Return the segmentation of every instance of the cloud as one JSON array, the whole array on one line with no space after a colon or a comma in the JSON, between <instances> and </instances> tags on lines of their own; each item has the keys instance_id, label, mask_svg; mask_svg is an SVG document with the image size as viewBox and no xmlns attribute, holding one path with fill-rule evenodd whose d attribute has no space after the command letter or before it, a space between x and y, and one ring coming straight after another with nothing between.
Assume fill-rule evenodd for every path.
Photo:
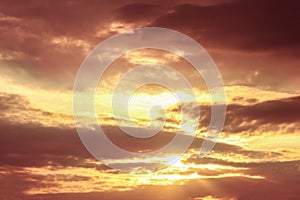
<instances>
[{"instance_id":1,"label":"cloud","mask_svg":"<svg viewBox=\"0 0 300 200\"><path fill-rule=\"evenodd\" d=\"M3 112L0 115L0 119L15 124L39 124L43 126L55 126L59 127L64 126L72 126L73 124L72 117L68 115L51 112L46 111L38 108L35 108L27 98L21 95L4 93L0 93L0 108Z\"/></svg>"},{"instance_id":2,"label":"cloud","mask_svg":"<svg viewBox=\"0 0 300 200\"><path fill-rule=\"evenodd\" d=\"M44 166L50 163L57 166L62 165L80 165L80 162L85 162L85 159L92 159L81 142L74 127L64 126L46 126L40 123L35 123L28 121L21 123L15 120L11 122L4 118L0 122L1 131L0 150L3 165L29 166L40 165ZM128 151L138 152L142 152L152 151L160 148L169 143L175 135L173 132L163 131L153 137L145 139L134 138L122 132L118 127L110 126L102 126L103 129L109 139L119 147ZM223 143L218 143L214 149L215 152L228 155L232 153L241 155L246 158L246 157L254 159L258 157L275 157L281 155L262 152L246 150L240 147ZM30 113L32 110L26 100L16 95L7 95L2 98L6 104L0 104L4 109L16 109L9 112L19 112L19 109ZM203 140L200 138L194 140L192 148L199 150ZM40 110L36 110L33 115L39 114ZM50 112L47 117L51 116L55 118ZM184 137L192 137L187 135Z\"/></svg>"},{"instance_id":3,"label":"cloud","mask_svg":"<svg viewBox=\"0 0 300 200\"><path fill-rule=\"evenodd\" d=\"M243 116L247 116L249 120L260 120L265 123L273 123L277 124L284 123L288 123L299 122L300 120L300 114L299 116L300 108L300 96L296 97L295 97L278 100L268 101L260 103L257 104L249 107L247 107L238 111L238 109L233 106L232 110L236 109L238 113L236 114L240 114Z\"/></svg>"},{"instance_id":4,"label":"cloud","mask_svg":"<svg viewBox=\"0 0 300 200\"><path fill-rule=\"evenodd\" d=\"M21 1L0 2L0 38L2 42L0 46L1 70L23 85L24 81L30 86L37 84L43 87L71 89L75 73L89 50L105 39L113 34L136 27L153 26L160 26L173 29L188 34L207 48L220 68L226 83L245 84L272 89L278 89L290 91L294 91L299 82L296 76L290 76L290 71L297 75L299 62L298 56L299 46L297 23L299 5L298 1L292 0L283 2L277 1L201 1L189 1L141 2L133 1L125 2L95 1L91 0L88 4L84 1L68 2L37 2L31 1L25 4ZM257 71L261 74L255 77L248 71ZM288 67L290 70L279 71ZM260 59L256 59L259 55Z\"/></svg>"},{"instance_id":5,"label":"cloud","mask_svg":"<svg viewBox=\"0 0 300 200\"><path fill-rule=\"evenodd\" d=\"M140 12L134 12L136 21L142 20L146 18L151 23L146 23L145 26L155 26L173 29L184 33L195 39L206 48L217 64L221 71L225 84L242 84L272 90L299 92L294 86L299 84L299 80L293 74L299 72L299 61L298 56L300 48L299 37L299 31L296 24L299 17L299 2L294 0L284 2L276 1L256 1L231 1L214 5L198 5L194 2L190 3L175 2L168 4L155 5L157 14L143 16ZM131 8L139 7L140 3L123 6L121 12L124 22L131 22ZM143 5L145 10L152 8L154 5Z\"/></svg>"},{"instance_id":6,"label":"cloud","mask_svg":"<svg viewBox=\"0 0 300 200\"><path fill-rule=\"evenodd\" d=\"M281 130L281 134L290 133L296 133L298 130L297 126L300 121L300 117L299 113L300 109L300 96L295 96L291 97L274 100L269 100L256 103L253 103L249 105L244 105L232 103L227 106L226 119L223 131L225 134L240 133L244 133L252 135L261 134L267 131L274 131ZM200 127L203 128L207 127L210 121L211 115L210 106L204 105L199 105L201 110L201 114Z\"/></svg>"},{"instance_id":7,"label":"cloud","mask_svg":"<svg viewBox=\"0 0 300 200\"><path fill-rule=\"evenodd\" d=\"M270 50L286 48L286 49L295 48L299 48L299 42L298 38L299 32L295 25L299 14L298 10L300 5L298 1L292 0L284 2L278 1L260 1L235 1L225 4L204 7L190 4L184 4L176 6L173 11L156 19L153 25L168 27L187 32L192 34L200 39L201 38L208 43L220 44L220 46L253 51L258 50Z\"/></svg>"},{"instance_id":8,"label":"cloud","mask_svg":"<svg viewBox=\"0 0 300 200\"><path fill-rule=\"evenodd\" d=\"M87 199L91 200L95 199L138 199L141 195L145 199L159 199L163 200L174 199L191 199L203 197L211 195L217 197L222 198L245 199L250 198L256 200L268 198L273 199L297 199L299 194L298 188L290 185L284 185L277 182L271 182L267 180L261 180L244 178L234 177L227 177L229 178L201 180L194 180L184 185L160 186L146 186L128 191L114 192L73 193L57 194L46 194L26 196L27 199L69 199Z\"/></svg>"},{"instance_id":9,"label":"cloud","mask_svg":"<svg viewBox=\"0 0 300 200\"><path fill-rule=\"evenodd\" d=\"M300 109L299 105L300 101L299 95L298 97L294 97L277 100L273 100L262 102L252 105L248 106L234 105L229 105L226 118L225 130L223 131L230 133L247 132L250 134L259 134L260 130L268 131L272 131L281 130L281 134L290 133L296 133L298 129L297 130L297 125L300 121L300 117L299 113ZM294 125L294 130L293 128L289 129L288 124Z\"/></svg>"},{"instance_id":10,"label":"cloud","mask_svg":"<svg viewBox=\"0 0 300 200\"><path fill-rule=\"evenodd\" d=\"M199 166L206 164L217 164L221 166L229 166L233 169L205 170L190 167L185 173L179 172L179 174L186 175L195 173L208 176L208 178L188 181L182 185L174 184L167 186L143 185L132 187L126 191L116 191L118 187L114 186L115 191L78 193L78 188L76 193L71 192L67 193L47 194L50 190L44 188L51 188L57 191L73 191L77 184L88 183L93 183L93 187L85 188L96 192L96 186L104 187L107 182L98 181L102 179L93 177L94 173L78 176L75 172L92 170L101 177L113 172L103 165L97 163L88 153L80 141L75 130L71 128L45 127L38 124L12 124L2 119L0 126L1 130L0 139L0 152L2 172L0 181L5 183L1 197L5 198L9 196L16 199L54 199L80 199L84 198L91 199L103 198L108 199L133 199L143 194L146 198L177 199L198 198L208 196L246 198L259 199L263 196L273 198L296 198L298 189L293 185L298 185L300 163L296 161L284 162L265 162L265 160L275 160L281 157L281 153L249 150L238 146L222 143L218 143L209 157L199 160L197 153L187 160L187 164L195 163ZM166 133L143 143L137 139L133 140L123 135L118 128L107 126L106 131L107 135L120 146L135 151L147 148L154 148L165 143L173 137L172 133ZM17 102L27 102L19 96L5 96L6 107L2 104L2 108L8 109L14 106L20 106ZM251 176L263 176L267 179L260 179L240 177L221 177L225 173L233 175L239 173ZM198 151L203 139L196 139L191 150ZM279 102L290 102L298 98L290 98ZM43 175L50 170L54 170L50 176ZM209 176L216 176L219 178L209 178ZM16 193L16 188L21 192ZM64 174L67 169L68 175ZM157 192L158 196L152 194ZM45 194L35 194L40 192Z\"/></svg>"},{"instance_id":11,"label":"cloud","mask_svg":"<svg viewBox=\"0 0 300 200\"><path fill-rule=\"evenodd\" d=\"M238 145L244 145L243 140L251 142L249 135L262 136L266 134L298 134L300 119L300 97L291 97L289 93L275 95L263 90L259 91L247 88L244 93L236 93L240 88L231 91L236 98L228 106L227 118L222 138L208 157L199 160L198 155L203 139L197 137L186 155L191 155L186 161L187 166L192 165L185 172L180 169L172 174L203 175L215 177L176 182L165 186L131 181L128 174L121 175L96 161L87 151L77 135L76 130L70 122L71 116L47 111L37 108L25 97L8 93L20 91L7 91L0 94L0 183L0 199L137 199L141 196L145 199L193 199L211 196L217 198L254 199L298 199L300 195L299 190L299 160L290 160L298 157L296 145L291 147L282 145L281 148L264 149L263 145L255 149L249 147L223 143L230 140L231 136L238 135ZM70 90L77 69L89 50L111 35L134 27L153 26L161 26L183 32L194 38L207 48L219 67L227 86L242 85L278 91L299 92L299 52L300 48L298 23L300 3L296 0L280 1L263 0L245 1L234 0L230 1L155 1L151 2L135 1L92 1L58 1L54 2L22 1L0 1L0 72L15 84L35 87ZM134 152L155 150L169 142L174 136L172 127L168 127L158 135L143 141L126 135L115 126L104 126L107 136L120 147ZM200 129L203 134L210 119L210 106L200 106L201 112ZM97 187L115 191L78 193L90 186L86 183L91 183L92 192ZM115 75L121 73L126 61L117 63L113 70ZM208 163L224 167L218 170L198 168ZM176 61L176 67L189 74L194 75L186 66ZM29 195L28 190L33 193L66 191L65 193ZM169 119L169 124L176 124L176 119ZM221 177L231 173L236 177ZM3 88L12 88L7 84L3 84ZM109 178L119 174L118 179ZM263 141L273 143L271 139ZM67 192L72 189L77 193ZM259 179L254 176L264 177Z\"/></svg>"},{"instance_id":12,"label":"cloud","mask_svg":"<svg viewBox=\"0 0 300 200\"><path fill-rule=\"evenodd\" d=\"M132 3L134 4L129 4L121 7L115 10L116 14L116 19L123 21L126 21L135 23L138 21L144 21L148 19L148 20L156 16L161 14L161 12L162 8L158 5L142 3Z\"/></svg>"},{"instance_id":13,"label":"cloud","mask_svg":"<svg viewBox=\"0 0 300 200\"><path fill-rule=\"evenodd\" d=\"M0 189L0 198L3 199L8 199L19 200L24 198L25 196L23 192L26 190L39 185L46 187L47 185L49 186L52 184L48 184L46 185L42 183L41 182L41 181L44 177L41 175L29 175L26 171L21 168L10 167L8 168L2 168L1 166L1 172L5 172L0 174L0 178L2 187Z\"/></svg>"},{"instance_id":14,"label":"cloud","mask_svg":"<svg viewBox=\"0 0 300 200\"><path fill-rule=\"evenodd\" d=\"M4 23L0 24L1 33L0 36L2 42L0 46L1 54L7 55L1 63L1 67L8 65L9 69L17 73L22 77L20 71L25 70L30 76L32 81L34 80L44 86L53 87L54 82L57 87L65 88L66 84L62 80L66 78L71 79L70 74L74 75L86 55L86 51L90 49L101 40L94 35L99 25L103 26L108 16L106 8L114 4L110 3L92 1L88 4L82 1L72 2L57 2L49 4L45 2L36 3L38 2L31 1L25 4L21 1L15 2L1 2L0 11L4 17L2 17ZM61 42L57 43L57 38L67 38L67 45ZM85 45L80 45L84 41ZM5 59L7 57L11 58L9 60ZM14 78L18 78L15 73ZM65 12L68 10L73 12ZM71 86L68 82L67 86ZM8 19L11 22L7 23ZM13 21L10 19L17 19Z\"/></svg>"}]
</instances>

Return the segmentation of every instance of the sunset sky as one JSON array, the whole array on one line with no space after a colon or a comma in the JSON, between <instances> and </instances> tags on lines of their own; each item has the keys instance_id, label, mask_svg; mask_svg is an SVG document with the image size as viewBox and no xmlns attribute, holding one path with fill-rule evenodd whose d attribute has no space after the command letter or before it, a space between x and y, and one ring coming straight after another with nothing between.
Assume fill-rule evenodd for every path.
<instances>
[{"instance_id":1,"label":"sunset sky","mask_svg":"<svg viewBox=\"0 0 300 200\"><path fill-rule=\"evenodd\" d=\"M0 200L40 199L73 200L94 200L98 199L113 200L149 199L187 200L300 199L300 29L300 3L296 0L176 0L154 1L121 0L111 1L107 0L25 1L0 1L0 190ZM160 27L175 30L187 35L201 44L207 51L218 67L223 78L227 107L225 124L218 141L212 152L203 158L198 156L211 116L211 98L205 83L189 62L181 57L165 51L154 49L135 50L120 57L111 64L99 82L95 97L95 108L98 125L102 127L107 137L117 146L131 152L149 152L159 149L172 140L182 120L191 120L192 125L184 128L184 137L189 138L192 131L197 134L188 150L181 154L182 158L170 166L153 172L134 168L129 173L108 167L91 155L82 143L77 133L72 110L73 86L78 69L89 53L101 42L113 35L141 27ZM133 95L128 105L129 115L132 119L120 118L117 124L112 113L112 96L115 87L122 75L140 65L149 64L165 64L176 70L189 81L196 96L196 102L191 102L191 98L182 87L177 89L185 102L177 102L170 90L155 84L140 87ZM122 132L118 125L130 128L137 125L143 127L150 125L149 111L156 102L164 108L166 121L160 133L148 139L132 138ZM130 166L134 163L163 163L173 158L173 154L163 154L159 157L109 160L112 164ZM193 113L181 117L180 104L184 104L193 109L200 109L200 118L193 122ZM162 123L163 111L153 111L154 123ZM154 74L146 71L132 80L127 80L129 84ZM177 79L176 74L160 71L166 78ZM122 97L126 92L126 87L120 94L120 100L116 106L123 107ZM179 41L174 40L174 45L179 45ZM83 118L90 117L86 113Z\"/></svg>"}]
</instances>

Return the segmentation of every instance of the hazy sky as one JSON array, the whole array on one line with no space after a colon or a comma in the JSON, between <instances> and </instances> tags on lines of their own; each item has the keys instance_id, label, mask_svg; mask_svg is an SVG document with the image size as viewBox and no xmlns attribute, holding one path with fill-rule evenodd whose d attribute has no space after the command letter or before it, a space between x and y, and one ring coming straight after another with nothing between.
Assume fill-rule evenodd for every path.
<instances>
[{"instance_id":1,"label":"hazy sky","mask_svg":"<svg viewBox=\"0 0 300 200\"><path fill-rule=\"evenodd\" d=\"M142 199L190 199L195 200L206 199L300 199L300 77L300 2L295 0L279 1L273 0L197 0L135 1L131 0L103 1L20 1L0 1L0 186L0 199ZM115 144L129 151L140 152L158 149L173 138L181 118L178 106L166 89L156 86L143 87L136 93L129 110L136 123L143 126L149 122L148 111L154 101L165 104L167 121L162 131L154 137L143 141L126 136L116 125L111 115L111 94L115 85L123 73L140 64L150 62L170 65L190 80L197 96L198 104L189 106L200 106L201 117L196 130L197 136L188 151L183 154L183 159L168 167L154 173L126 173L109 168L91 156L81 142L77 134L72 115L72 90L76 73L84 59L93 48L108 37L135 28L155 26L172 29L184 33L199 42L209 53L218 67L223 77L227 99L227 114L225 124L218 143L210 154L199 160L198 154L210 117L209 95L204 84L187 61L169 53L156 50L135 51L121 57L112 64L101 81L95 97L97 116L107 135ZM115 163L129 165L132 160L115 160ZM161 113L156 113L156 120L161 121ZM174 78L175 75L166 73L166 77ZM131 126L126 119L122 119L125 125ZM145 72L140 78L151 75ZM163 155L167 160L171 155Z\"/></svg>"}]
</instances>

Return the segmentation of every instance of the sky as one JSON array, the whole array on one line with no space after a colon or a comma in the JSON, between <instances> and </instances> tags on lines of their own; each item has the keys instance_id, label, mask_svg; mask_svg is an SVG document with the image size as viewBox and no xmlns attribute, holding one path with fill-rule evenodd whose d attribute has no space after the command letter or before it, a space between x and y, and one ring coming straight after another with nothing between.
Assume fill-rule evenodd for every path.
<instances>
[{"instance_id":1,"label":"sky","mask_svg":"<svg viewBox=\"0 0 300 200\"><path fill-rule=\"evenodd\" d=\"M300 199L300 193L300 59L300 2L295 0L280 1L272 0L189 0L142 1L129 0L71 1L12 1L0 1L0 191L0 199L6 200L33 199L85 199L89 200L100 199L123 200L132 199L212 200L275 199ZM212 104L206 84L188 61L177 55L157 49L141 49L126 53L111 63L98 84L94 98L97 123L105 131L105 135L116 145L128 151L138 153L158 150L175 137L182 120L194 122L184 129L183 138L190 139L192 131L196 134L189 149L179 155L183 157L172 165L153 172L133 167L129 173L104 165L105 161L98 160L85 148L78 135L72 113L73 87L77 72L84 60L96 46L111 36L141 27L162 27L180 32L192 38L204 47L216 64L223 78L227 107L225 123L219 139L213 150L202 159L198 155L210 121ZM134 93L128 105L130 119L121 116L116 120L112 112L112 98L115 87L122 75L140 65L147 63L169 65L189 81L196 97L196 102L191 102L190 96L180 87L177 92L183 96L184 102L178 102L167 88L154 84L140 87ZM133 138L123 133L119 126L131 129L135 126L146 127L152 122L160 124L165 116L164 126L157 135L147 139ZM163 163L173 158L175 154L163 154L152 158L128 158L109 160L115 166L131 166L135 164ZM156 75L146 71L127 81L125 86ZM200 118L195 121L193 112L183 116L180 109L184 104L192 110L200 109ZM122 97L127 92L126 87L121 91L116 107L124 108ZM161 70L161 74L167 78L177 80L176 74ZM165 110L152 110L152 121L148 112L157 102ZM180 45L180 41L174 40L173 46ZM83 118L91 117L87 113Z\"/></svg>"}]
</instances>

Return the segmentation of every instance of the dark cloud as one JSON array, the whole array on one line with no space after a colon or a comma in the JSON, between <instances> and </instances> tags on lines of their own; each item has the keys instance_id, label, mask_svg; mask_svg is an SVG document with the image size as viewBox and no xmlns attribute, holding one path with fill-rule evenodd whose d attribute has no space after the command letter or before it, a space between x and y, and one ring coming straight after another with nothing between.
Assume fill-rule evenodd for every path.
<instances>
[{"instance_id":1,"label":"dark cloud","mask_svg":"<svg viewBox=\"0 0 300 200\"><path fill-rule=\"evenodd\" d=\"M200 40L211 45L241 49L251 51L260 50L289 49L294 48L299 50L300 44L299 36L300 30L298 27L300 16L299 12L300 7L300 3L295 0L284 1L258 0L253 1L234 1L230 3L220 5L203 7L189 4L176 6L172 13L167 14L156 19L153 25L168 27L183 31L191 34Z\"/></svg>"},{"instance_id":2,"label":"dark cloud","mask_svg":"<svg viewBox=\"0 0 300 200\"><path fill-rule=\"evenodd\" d=\"M223 157L217 158L208 157L200 159L197 154L194 154L184 162L189 163L194 163L199 165L204 164L215 164L225 166L230 166L236 168L246 168L242 172L246 174L254 176L256 175L265 177L267 180L271 181L284 183L293 185L294 184L299 184L300 170L300 160L286 161L271 161L275 159L273 159L270 157L264 157L266 158L260 157L257 153L257 157L261 158L260 162L251 161L245 162L241 161L243 160L237 161L233 159L231 160L225 160L221 158ZM270 151L270 156L272 153Z\"/></svg>"},{"instance_id":3,"label":"dark cloud","mask_svg":"<svg viewBox=\"0 0 300 200\"><path fill-rule=\"evenodd\" d=\"M298 130L296 124L299 124L300 120L300 96L276 100L270 100L248 105L242 105L233 103L228 105L226 115L224 127L223 131L227 134L236 133L259 134L263 134L258 130L264 125L270 125L265 129L268 130L275 131L279 130L279 126L283 124L291 124L295 123L295 127L286 130L287 132L281 132L282 134L289 133L294 133ZM200 105L201 112L200 127L203 128L207 127L211 119L211 106ZM256 100L249 99L254 103Z\"/></svg>"},{"instance_id":4,"label":"dark cloud","mask_svg":"<svg viewBox=\"0 0 300 200\"><path fill-rule=\"evenodd\" d=\"M2 165L25 166L44 166L48 165L59 166L72 166L95 167L95 165L88 165L84 164L84 159L91 159L96 161L87 151L77 135L76 130L72 129L36 126L32 125L15 125L11 124L7 125L2 122L0 125L2 131L0 135L0 149L1 163ZM104 127L105 132L112 142L113 142L121 148L133 152L152 151L167 144L174 137L174 133L163 132L148 140L144 141L127 135L117 128L109 127ZM224 155L239 155L249 159L262 158L268 159L275 158L282 155L280 153L259 151L247 150L238 146L222 143L217 143L212 152L220 153ZM203 139L197 138L190 147L199 152Z\"/></svg>"},{"instance_id":5,"label":"dark cloud","mask_svg":"<svg viewBox=\"0 0 300 200\"><path fill-rule=\"evenodd\" d=\"M214 147L211 154L218 153L216 154L223 155L225 160L226 159L232 159L240 157L239 158L247 160L259 159L264 160L276 159L282 156L282 153L281 153L274 151L267 151L255 150L247 149L243 147L235 145L223 143L221 142L217 142ZM199 158L200 152L200 148L203 142L203 138L195 138L190 148L191 149L195 150L197 152L195 156L198 160Z\"/></svg>"},{"instance_id":6,"label":"dark cloud","mask_svg":"<svg viewBox=\"0 0 300 200\"><path fill-rule=\"evenodd\" d=\"M148 20L152 18L161 14L162 10L162 8L158 5L149 4L141 3L134 3L136 4L132 4L126 5L117 9L116 12L116 19L123 21L126 21L134 23L138 21L143 21L148 19Z\"/></svg>"},{"instance_id":7,"label":"dark cloud","mask_svg":"<svg viewBox=\"0 0 300 200\"><path fill-rule=\"evenodd\" d=\"M56 118L58 115L38 109L33 108L28 100L22 96L12 94L0 93L0 108L2 111L0 115L0 134L1 142L0 149L1 165L32 166L44 166L51 162L55 165L76 163L76 157L86 158L90 158L84 147L82 145L75 129L71 127L57 125L56 127L43 125L39 120L43 120L49 118Z\"/></svg>"},{"instance_id":8,"label":"dark cloud","mask_svg":"<svg viewBox=\"0 0 300 200\"><path fill-rule=\"evenodd\" d=\"M20 164L22 161L23 157L17 155L30 155L32 159L36 158L43 162L55 156L70 156L85 158L90 157L80 140L77 134L75 127L63 125L56 123L53 126L46 124L50 122L46 118L55 118L59 121L61 116L54 113L48 112L38 109L33 108L29 101L25 98L23 96L3 93L0 93L0 107L3 112L0 115L0 127L1 131L0 136L1 140L0 153L3 157L3 162L9 162L12 160L16 160L21 159ZM102 128L112 142L121 147L130 151L138 152L139 151L147 151L156 149L171 141L174 136L174 133L170 133L162 132L146 140L135 138L123 133L118 127L110 126L103 126ZM45 120L45 123L39 122L39 120ZM75 158L69 158L71 162ZM57 158L59 161L61 158Z\"/></svg>"},{"instance_id":9,"label":"dark cloud","mask_svg":"<svg viewBox=\"0 0 300 200\"><path fill-rule=\"evenodd\" d=\"M274 46L285 47L284 43L286 42L288 46L292 45L297 47L299 41L296 23L299 16L297 10L299 6L298 1L289 1L289 3L285 3L277 1L233 1L217 5L209 5L205 6L196 4L196 2L188 4L173 2L174 6L172 8L172 3L168 4L153 5L140 3L130 4L122 7L117 10L119 15L118 19L129 22L140 21L147 19L152 21L148 26L160 26L173 29L184 32L198 39L198 41L208 47L215 46L223 48L233 48L247 50L263 50L270 49L274 50Z\"/></svg>"},{"instance_id":10,"label":"dark cloud","mask_svg":"<svg viewBox=\"0 0 300 200\"><path fill-rule=\"evenodd\" d=\"M2 159L2 164L15 165L27 165L41 163L39 164L46 165L48 161L55 161L57 165L63 164L63 158L67 155L65 164L70 163L77 164L84 159L91 158L84 146L81 142L74 127L63 127L45 126L39 123L28 122L22 123L8 121L4 114L0 122L1 133L0 134L0 152ZM262 102L247 106L237 105L233 104L228 106L227 116L224 131L227 134L235 133L264 134L257 131L261 125L268 124L272 124L271 128L282 123L295 123L299 122L300 98L298 97ZM111 126L102 126L103 129L109 139L119 147L134 152L146 152L161 148L170 142L175 137L175 132L162 131L154 136L146 139L141 139L132 137L126 134L117 127ZM32 108L27 100L18 95L1 94L0 99L0 106L5 113L16 113L20 112L31 113L31 118L35 115L42 115L46 117L57 117L51 113ZM240 155L249 158L275 158L282 155L274 152L264 152L248 150L238 146L220 143L215 146L214 151L220 153L228 155L233 154ZM204 106L200 106L202 119L200 121L201 127L205 128L210 120L210 107ZM199 150L203 141L201 138L196 138L191 147ZM26 162L26 156L32 157ZM77 157L82 159L76 163ZM254 124L250 121L257 120ZM199 106L194 104L190 106ZM244 123L246 121L251 124Z\"/></svg>"},{"instance_id":11,"label":"dark cloud","mask_svg":"<svg viewBox=\"0 0 300 200\"><path fill-rule=\"evenodd\" d=\"M299 74L300 32L299 25L300 15L298 11L300 8L300 3L295 0L284 1L260 0L253 1L231 1L215 5L199 5L195 2L185 4L184 2L168 3L157 6L156 11L160 11L160 14L146 15L141 14L137 16L140 12L134 12L136 21L146 20L152 22L145 25L149 26L155 26L169 28L185 33L195 39L206 48L220 69L226 84L242 84L269 90L276 90L292 92L299 92L295 85L299 85L299 78L294 74ZM128 22L132 21L130 9L125 9L130 6L125 6L121 12L124 21ZM138 4L131 4L131 7L138 7ZM256 72L260 74L257 76L252 75Z\"/></svg>"},{"instance_id":12,"label":"dark cloud","mask_svg":"<svg viewBox=\"0 0 300 200\"><path fill-rule=\"evenodd\" d=\"M43 154L58 155L62 155L66 156L71 155L83 157L89 157L86 151L82 145L76 132L74 129L51 127L44 127L39 125L31 124L11 124L2 121L0 124L1 130L1 145L0 150L1 154L15 154L36 155Z\"/></svg>"},{"instance_id":13,"label":"dark cloud","mask_svg":"<svg viewBox=\"0 0 300 200\"><path fill-rule=\"evenodd\" d=\"M155 135L149 138L144 139L138 138L133 137L126 134L121 130L117 127L109 126L104 126L103 129L109 139L115 144L125 150L135 152L146 152L156 150L161 148L170 142L174 138L175 134L175 133L170 132L162 131ZM132 130L135 131L136 133L136 130Z\"/></svg>"},{"instance_id":14,"label":"dark cloud","mask_svg":"<svg viewBox=\"0 0 300 200\"><path fill-rule=\"evenodd\" d=\"M276 123L274 124L287 123L300 122L300 96L296 96L298 97L294 97L285 99L268 101L256 104L252 106L246 106L243 108L239 110L239 109L232 106L232 112L237 111L237 115L245 116L246 117L250 120L260 120L265 123Z\"/></svg>"},{"instance_id":15,"label":"dark cloud","mask_svg":"<svg viewBox=\"0 0 300 200\"><path fill-rule=\"evenodd\" d=\"M52 186L56 186L56 184L54 183L44 183L41 181L45 179L45 177L41 175L38 175L28 174L27 171L21 168L15 167L10 167L8 168L0 168L2 173L0 175L0 180L1 184L0 191L0 197L1 199L5 199L20 200L26 198L27 195L24 194L25 191L34 187L38 187L39 186L43 187Z\"/></svg>"},{"instance_id":16,"label":"dark cloud","mask_svg":"<svg viewBox=\"0 0 300 200\"><path fill-rule=\"evenodd\" d=\"M86 50L89 50L102 40L101 36L96 36L97 29L101 30L105 24L110 22L109 17L108 9L113 3L109 4L104 1L90 1L87 4L85 1L51 2L46 1L42 2L29 1L25 5L23 1L13 1L9 2L0 2L0 12L4 17L3 22L10 22L0 24L0 38L1 42L0 49L1 55L6 55L7 59L2 59L1 66L9 69L15 78L19 78L21 82L29 84L28 79L45 87L53 87L54 83L56 88L63 88L70 87L72 81L66 84L65 80L72 80L73 76L83 60L87 53ZM52 43L55 38L62 38L67 38L63 44ZM25 69L26 75L19 73ZM12 22L8 18L17 18ZM79 45L80 41L85 43ZM16 73L20 75L15 76Z\"/></svg>"},{"instance_id":17,"label":"dark cloud","mask_svg":"<svg viewBox=\"0 0 300 200\"><path fill-rule=\"evenodd\" d=\"M106 1L101 1L89 0L89 4L85 1L57 1L53 2L47 1L42 2L30 1L26 3L16 0L18 1L1 2L1 13L11 16L26 20L24 25L20 27L26 27L28 32L38 33L38 31L44 29L42 33L56 35L63 35L76 36L83 37L90 32L94 32L95 26L97 23L101 23L109 17L106 9L112 6L114 7L115 3L110 2ZM34 24L27 24L35 22L37 26L31 26Z\"/></svg>"},{"instance_id":18,"label":"dark cloud","mask_svg":"<svg viewBox=\"0 0 300 200\"><path fill-rule=\"evenodd\" d=\"M298 124L300 121L300 114L299 116L300 108L300 96L295 97L277 100L273 100L264 102L257 103L253 105L246 106L238 105L229 105L226 118L225 128L225 132L234 133L241 132L245 131L251 134L258 134L256 130L260 128L260 126L269 124L270 125L269 129L279 130L279 127L275 127L281 124L289 124L293 123ZM297 128L293 129L286 133L292 133L296 132ZM243 123L248 122L250 123ZM284 134L284 132L281 133Z\"/></svg>"},{"instance_id":19,"label":"dark cloud","mask_svg":"<svg viewBox=\"0 0 300 200\"><path fill-rule=\"evenodd\" d=\"M294 0L284 1L259 0L251 1L189 1L185 2L179 1L150 2L130 1L91 1L68 1L42 2L30 1L25 3L21 1L1 1L0 6L0 15L2 19L0 23L0 36L1 68L9 68L5 72L20 82L33 85L38 84L44 87L71 88L75 73L89 50L109 36L117 32L108 28L112 22L123 22L120 27L125 29L144 26L160 26L177 30L187 34L194 38L208 49L220 68L226 83L240 83L266 87L273 89L279 88L283 90L293 91L299 82L296 76L288 76L292 70L297 75L299 63L298 57L299 51L299 2ZM251 70L259 70L262 76L250 81L240 78L248 75ZM53 43L54 38L64 40L64 44ZM259 54L248 54L241 56L241 52L250 52ZM279 70L289 67L288 72ZM131 27L126 27L126 23L130 23ZM221 54L217 51L222 49Z\"/></svg>"}]
</instances>

